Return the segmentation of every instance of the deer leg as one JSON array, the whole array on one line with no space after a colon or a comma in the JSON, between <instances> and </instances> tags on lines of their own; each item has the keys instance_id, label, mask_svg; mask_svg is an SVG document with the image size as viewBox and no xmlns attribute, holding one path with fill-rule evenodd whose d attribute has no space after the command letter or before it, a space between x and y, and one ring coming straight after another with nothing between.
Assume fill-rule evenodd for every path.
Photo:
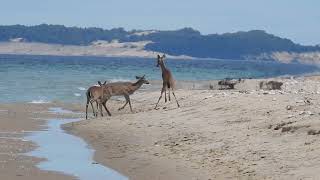
<instances>
[{"instance_id":1,"label":"deer leg","mask_svg":"<svg viewBox=\"0 0 320 180\"><path fill-rule=\"evenodd\" d=\"M171 101L170 94L170 88L168 88L168 100Z\"/></svg>"},{"instance_id":2,"label":"deer leg","mask_svg":"<svg viewBox=\"0 0 320 180\"><path fill-rule=\"evenodd\" d=\"M102 103L99 103L99 106L101 117L103 117L102 107Z\"/></svg>"},{"instance_id":3,"label":"deer leg","mask_svg":"<svg viewBox=\"0 0 320 180\"><path fill-rule=\"evenodd\" d=\"M97 108L95 114L96 112L96 117L98 117L99 106L98 106L100 102L98 104L98 101L96 101L96 106Z\"/></svg>"},{"instance_id":4,"label":"deer leg","mask_svg":"<svg viewBox=\"0 0 320 180\"><path fill-rule=\"evenodd\" d=\"M86 119L88 119L87 116L88 112L87 114L88 108L89 101L88 103L87 101L86 106Z\"/></svg>"},{"instance_id":5,"label":"deer leg","mask_svg":"<svg viewBox=\"0 0 320 180\"><path fill-rule=\"evenodd\" d=\"M126 103L123 105L125 106L123 106L118 109L119 111L125 108L125 107L129 102L126 97L127 96L124 96L126 100Z\"/></svg>"},{"instance_id":6,"label":"deer leg","mask_svg":"<svg viewBox=\"0 0 320 180\"><path fill-rule=\"evenodd\" d=\"M165 87L164 91L165 99L165 104L167 102L166 89Z\"/></svg>"},{"instance_id":7,"label":"deer leg","mask_svg":"<svg viewBox=\"0 0 320 180\"><path fill-rule=\"evenodd\" d=\"M127 101L128 103L129 101L129 104L131 112L133 112L130 99L129 95L126 95L125 97Z\"/></svg>"},{"instance_id":8,"label":"deer leg","mask_svg":"<svg viewBox=\"0 0 320 180\"><path fill-rule=\"evenodd\" d=\"M123 106L118 109L119 111L125 108L125 107L128 103L128 101L125 101L127 102L123 105L125 106Z\"/></svg>"},{"instance_id":9,"label":"deer leg","mask_svg":"<svg viewBox=\"0 0 320 180\"><path fill-rule=\"evenodd\" d=\"M111 114L109 110L107 109L106 104L106 100L103 104L103 105L109 116L111 116Z\"/></svg>"},{"instance_id":10,"label":"deer leg","mask_svg":"<svg viewBox=\"0 0 320 180\"><path fill-rule=\"evenodd\" d=\"M93 116L96 117L96 115L93 105L92 101L90 101L91 106L92 108Z\"/></svg>"},{"instance_id":11,"label":"deer leg","mask_svg":"<svg viewBox=\"0 0 320 180\"><path fill-rule=\"evenodd\" d=\"M162 97L162 95L164 91L164 86L161 91L161 95L160 96L154 109L156 109L160 100Z\"/></svg>"},{"instance_id":12,"label":"deer leg","mask_svg":"<svg viewBox=\"0 0 320 180\"><path fill-rule=\"evenodd\" d=\"M180 107L179 103L178 102L173 89L172 88L172 93L176 101L178 107Z\"/></svg>"}]
</instances>

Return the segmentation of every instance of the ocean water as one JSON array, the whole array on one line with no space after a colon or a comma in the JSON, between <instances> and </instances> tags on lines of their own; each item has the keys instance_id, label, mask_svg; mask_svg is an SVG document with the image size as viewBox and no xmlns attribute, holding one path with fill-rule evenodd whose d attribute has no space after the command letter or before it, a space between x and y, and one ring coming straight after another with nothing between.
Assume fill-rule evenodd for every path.
<instances>
[{"instance_id":1,"label":"ocean water","mask_svg":"<svg viewBox=\"0 0 320 180\"><path fill-rule=\"evenodd\" d=\"M90 86L95 84L98 80L103 81L133 81L136 75L145 75L148 80L161 80L161 74L160 70L156 65L156 58L152 59L140 58L118 58L96 57L74 57L52 56L11 55L0 55L0 103L13 102L45 103L53 101L72 102L79 101L83 101L85 97L85 90ZM315 73L319 72L319 68L311 65L293 64L284 64L273 62L259 62L247 61L225 60L172 60L168 59L166 63L173 73L176 80L180 81L205 80L209 80L222 79L227 77L234 78L259 78L286 75L297 75L307 73Z\"/></svg>"}]
</instances>

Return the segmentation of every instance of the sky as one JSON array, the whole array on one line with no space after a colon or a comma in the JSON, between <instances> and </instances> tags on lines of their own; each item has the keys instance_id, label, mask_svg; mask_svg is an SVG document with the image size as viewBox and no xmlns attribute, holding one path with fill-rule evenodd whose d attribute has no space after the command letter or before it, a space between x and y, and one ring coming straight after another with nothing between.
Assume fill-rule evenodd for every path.
<instances>
[{"instance_id":1,"label":"sky","mask_svg":"<svg viewBox=\"0 0 320 180\"><path fill-rule=\"evenodd\" d=\"M253 30L256 29L263 30L281 37L288 38L297 43L305 45L313 45L320 44L320 0L209 0L102 0L0 0L0 25L11 25L15 24L34 25L45 23L50 24L59 24L68 26L89 27L99 27L108 29L122 27L127 30L138 29L146 30L150 29L165 30L174 30L186 27L191 27L198 30L203 34L210 34Z\"/></svg>"}]
</instances>

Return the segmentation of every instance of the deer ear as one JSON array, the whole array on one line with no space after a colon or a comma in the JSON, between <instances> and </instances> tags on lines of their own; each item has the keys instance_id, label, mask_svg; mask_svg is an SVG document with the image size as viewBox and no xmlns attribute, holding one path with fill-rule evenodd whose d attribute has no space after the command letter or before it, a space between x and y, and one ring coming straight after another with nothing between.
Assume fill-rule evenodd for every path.
<instances>
[{"instance_id":1,"label":"deer ear","mask_svg":"<svg viewBox=\"0 0 320 180\"><path fill-rule=\"evenodd\" d=\"M157 56L159 60L161 58L159 54Z\"/></svg>"},{"instance_id":2,"label":"deer ear","mask_svg":"<svg viewBox=\"0 0 320 180\"><path fill-rule=\"evenodd\" d=\"M136 76L136 79L140 79L140 77L138 76Z\"/></svg>"},{"instance_id":3,"label":"deer ear","mask_svg":"<svg viewBox=\"0 0 320 180\"><path fill-rule=\"evenodd\" d=\"M98 84L101 86L102 85L100 81L98 81Z\"/></svg>"},{"instance_id":4,"label":"deer ear","mask_svg":"<svg viewBox=\"0 0 320 180\"><path fill-rule=\"evenodd\" d=\"M102 84L105 85L106 85L107 82L106 81Z\"/></svg>"},{"instance_id":5,"label":"deer ear","mask_svg":"<svg viewBox=\"0 0 320 180\"><path fill-rule=\"evenodd\" d=\"M162 58L165 58L166 56L167 55L163 54Z\"/></svg>"}]
</instances>

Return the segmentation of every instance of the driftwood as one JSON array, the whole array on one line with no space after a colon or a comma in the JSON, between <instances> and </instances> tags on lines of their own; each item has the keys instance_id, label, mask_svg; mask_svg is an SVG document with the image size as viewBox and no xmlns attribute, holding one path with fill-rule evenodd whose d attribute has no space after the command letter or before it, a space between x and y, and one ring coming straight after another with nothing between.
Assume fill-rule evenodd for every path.
<instances>
[{"instance_id":1,"label":"driftwood","mask_svg":"<svg viewBox=\"0 0 320 180\"><path fill-rule=\"evenodd\" d=\"M261 81L259 84L260 89L269 90L281 90L281 86L284 84L282 82L274 81Z\"/></svg>"},{"instance_id":2,"label":"driftwood","mask_svg":"<svg viewBox=\"0 0 320 180\"><path fill-rule=\"evenodd\" d=\"M234 87L237 83L241 82L241 81L240 77L238 80L234 80L229 78L228 78L218 81L218 85L220 85L220 89L234 89Z\"/></svg>"}]
</instances>

